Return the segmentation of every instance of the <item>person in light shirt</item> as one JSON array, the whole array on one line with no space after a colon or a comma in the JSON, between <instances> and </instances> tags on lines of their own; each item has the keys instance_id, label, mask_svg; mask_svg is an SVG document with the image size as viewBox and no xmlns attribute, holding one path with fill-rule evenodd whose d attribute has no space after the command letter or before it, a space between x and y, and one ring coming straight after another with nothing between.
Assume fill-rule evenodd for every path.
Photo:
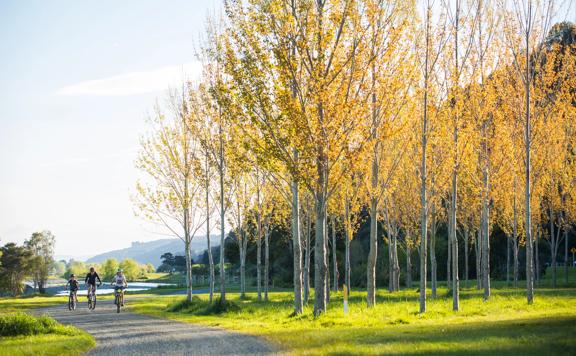
<instances>
[{"instance_id":1,"label":"person in light shirt","mask_svg":"<svg viewBox=\"0 0 576 356\"><path fill-rule=\"evenodd\" d=\"M114 276L111 284L115 286L114 287L115 293L120 289L122 293L124 293L124 289L128 287L127 281L123 273L122 269L118 269L118 270L115 276ZM122 301L122 306L124 306L124 304Z\"/></svg>"}]
</instances>

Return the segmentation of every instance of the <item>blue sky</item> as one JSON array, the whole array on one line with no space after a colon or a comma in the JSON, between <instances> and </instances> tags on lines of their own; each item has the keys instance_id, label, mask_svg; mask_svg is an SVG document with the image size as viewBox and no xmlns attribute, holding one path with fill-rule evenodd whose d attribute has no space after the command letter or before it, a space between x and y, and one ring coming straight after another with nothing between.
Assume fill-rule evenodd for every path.
<instances>
[{"instance_id":1,"label":"blue sky","mask_svg":"<svg viewBox=\"0 0 576 356\"><path fill-rule=\"evenodd\" d=\"M207 15L218 10L220 0L158 1L147 0L86 2L82 1L11 1L1 0L0 9L0 245L9 241L21 242L37 230L50 229L57 237L57 254L83 256L127 246L133 241L143 241L163 237L150 231L146 224L134 216L130 199L138 174L133 163L138 147L139 136L146 131L145 117L157 101L164 102L166 88L179 84L183 77L192 78L198 70L194 55L195 44L203 31Z\"/></svg>"}]
</instances>

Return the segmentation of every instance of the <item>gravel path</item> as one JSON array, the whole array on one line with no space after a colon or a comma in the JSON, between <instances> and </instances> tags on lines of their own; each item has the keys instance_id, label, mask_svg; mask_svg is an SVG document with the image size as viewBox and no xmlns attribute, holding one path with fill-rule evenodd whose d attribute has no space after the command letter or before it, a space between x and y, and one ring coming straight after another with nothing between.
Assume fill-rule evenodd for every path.
<instances>
[{"instance_id":1,"label":"gravel path","mask_svg":"<svg viewBox=\"0 0 576 356\"><path fill-rule=\"evenodd\" d=\"M273 348L261 340L253 336L230 332L219 329L151 317L122 311L118 315L112 301L103 301L98 303L95 311L89 311L86 302L80 299L80 303L75 311L69 311L65 305L37 310L39 314L47 313L63 324L71 324L87 331L95 337L97 345L89 354L94 355L261 355L275 353Z\"/></svg>"}]
</instances>

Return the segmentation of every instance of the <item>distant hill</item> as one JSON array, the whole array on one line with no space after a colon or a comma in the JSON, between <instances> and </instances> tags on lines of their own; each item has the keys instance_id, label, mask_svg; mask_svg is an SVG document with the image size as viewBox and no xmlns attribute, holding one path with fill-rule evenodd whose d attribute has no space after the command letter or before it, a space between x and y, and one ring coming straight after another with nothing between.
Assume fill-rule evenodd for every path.
<instances>
[{"instance_id":1,"label":"distant hill","mask_svg":"<svg viewBox=\"0 0 576 356\"><path fill-rule=\"evenodd\" d=\"M123 249L108 252L91 257L86 262L100 263L109 258L114 258L120 261L126 258L131 258L142 264L151 263L156 266L161 265L161 260L160 256L165 252L169 252L173 254L184 255L184 244L182 240L178 239L160 239L147 242L133 242L131 247ZM203 253L207 246L205 237L194 238L191 246L193 258ZM210 237L212 246L219 246L220 235L212 235Z\"/></svg>"}]
</instances>

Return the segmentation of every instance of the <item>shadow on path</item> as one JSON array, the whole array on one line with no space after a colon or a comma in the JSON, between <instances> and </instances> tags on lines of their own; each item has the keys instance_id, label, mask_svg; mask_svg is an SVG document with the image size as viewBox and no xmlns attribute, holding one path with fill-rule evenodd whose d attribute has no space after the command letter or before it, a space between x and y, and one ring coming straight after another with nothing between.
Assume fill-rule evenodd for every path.
<instances>
[{"instance_id":1,"label":"shadow on path","mask_svg":"<svg viewBox=\"0 0 576 356\"><path fill-rule=\"evenodd\" d=\"M275 353L274 348L256 337L198 325L184 323L125 312L117 313L113 301L103 301L99 303L94 311L89 311L86 303L81 300L75 311L69 311L66 305L35 310L36 314L48 314L63 324L69 324L83 329L95 337L97 345L89 354L94 355L261 355Z\"/></svg>"}]
</instances>

